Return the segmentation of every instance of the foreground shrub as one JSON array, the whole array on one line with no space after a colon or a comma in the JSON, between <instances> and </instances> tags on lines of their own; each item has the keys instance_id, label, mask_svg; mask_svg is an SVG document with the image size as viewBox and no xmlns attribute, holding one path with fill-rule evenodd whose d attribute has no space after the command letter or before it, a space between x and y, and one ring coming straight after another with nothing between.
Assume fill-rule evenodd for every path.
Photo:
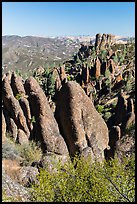
<instances>
[{"instance_id":1,"label":"foreground shrub","mask_svg":"<svg viewBox=\"0 0 137 204\"><path fill-rule=\"evenodd\" d=\"M17 160L19 162L23 165L27 166L32 164L32 162L40 160L42 155L42 151L39 144L33 141L29 141L29 142L27 145L26 143L22 144L15 143L12 139L12 138L7 137L6 143L2 144L2 158L5 159Z\"/></svg>"},{"instance_id":2,"label":"foreground shrub","mask_svg":"<svg viewBox=\"0 0 137 204\"><path fill-rule=\"evenodd\" d=\"M84 159L75 158L73 163L69 163L62 167L59 163L58 167L58 171L53 173L49 173L46 169L41 169L39 176L38 175L39 184L31 186L33 190L32 193L32 200L40 202L134 202L135 200L135 160L134 156L131 158L124 158L122 163L116 158L108 162L105 162L101 164L97 162L93 164L90 163L89 160L84 161Z\"/></svg>"}]
</instances>

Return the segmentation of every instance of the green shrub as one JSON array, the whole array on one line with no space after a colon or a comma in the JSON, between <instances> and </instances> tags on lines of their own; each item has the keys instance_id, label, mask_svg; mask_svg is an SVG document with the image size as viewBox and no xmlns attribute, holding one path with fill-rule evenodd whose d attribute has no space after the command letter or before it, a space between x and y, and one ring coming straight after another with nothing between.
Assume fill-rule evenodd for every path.
<instances>
[{"instance_id":1,"label":"green shrub","mask_svg":"<svg viewBox=\"0 0 137 204\"><path fill-rule=\"evenodd\" d=\"M41 159L42 153L42 151L39 144L37 144L33 141L29 141L29 143L27 144L20 144L22 145L18 144L17 147L17 148L20 153L21 158L22 156L22 165L27 165L25 166L31 165L33 161L37 161Z\"/></svg>"},{"instance_id":2,"label":"green shrub","mask_svg":"<svg viewBox=\"0 0 137 204\"><path fill-rule=\"evenodd\" d=\"M104 112L104 107L101 105L97 105L96 110L97 108L98 113L102 114L103 110Z\"/></svg>"},{"instance_id":3,"label":"green shrub","mask_svg":"<svg viewBox=\"0 0 137 204\"><path fill-rule=\"evenodd\" d=\"M12 138L7 138L6 142L3 144L2 145L2 158L14 160L18 160L23 165L31 165L32 162L40 160L42 155L42 151L39 144L34 142L35 141L29 141L29 143L27 144L19 144L14 142Z\"/></svg>"},{"instance_id":4,"label":"green shrub","mask_svg":"<svg viewBox=\"0 0 137 204\"><path fill-rule=\"evenodd\" d=\"M33 190L32 193L32 201L41 202L134 202L135 200L135 157L131 158L124 158L122 163L116 158L108 162L100 163L96 162L91 164L87 158L86 162L83 158L79 159L79 158L74 159L73 163L69 163L61 167L61 165L58 165L58 171L53 173L49 173L46 169L41 169L39 176L38 175L39 184L31 186Z\"/></svg>"}]
</instances>

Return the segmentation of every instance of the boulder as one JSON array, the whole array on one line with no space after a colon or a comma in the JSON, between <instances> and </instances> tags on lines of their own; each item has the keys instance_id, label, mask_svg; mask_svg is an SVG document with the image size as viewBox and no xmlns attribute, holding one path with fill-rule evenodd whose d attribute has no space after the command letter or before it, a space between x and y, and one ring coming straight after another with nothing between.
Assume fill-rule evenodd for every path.
<instances>
[{"instance_id":1,"label":"boulder","mask_svg":"<svg viewBox=\"0 0 137 204\"><path fill-rule=\"evenodd\" d=\"M25 85L26 91L29 97L28 99L29 99L31 111L36 120L36 123L34 123L34 136L36 140L41 141L43 151L48 152L50 152L61 155L68 155L68 152L67 147L63 138L60 134L59 130L58 125L54 117L52 110L51 110L47 100L46 96L36 80L32 77L30 77L25 81Z\"/></svg>"},{"instance_id":2,"label":"boulder","mask_svg":"<svg viewBox=\"0 0 137 204\"><path fill-rule=\"evenodd\" d=\"M57 121L59 125L60 130L66 142L70 155L73 156L78 152L82 155L89 155L91 156L93 160L98 158L98 159L102 160L104 157L104 149L108 147L108 140L109 142L108 133L108 129L106 124L102 118L96 110L92 102L88 96L86 95L84 91L79 84L73 81L68 81L70 82L65 83L61 89L58 95L56 103L56 107L55 116Z\"/></svg>"}]
</instances>

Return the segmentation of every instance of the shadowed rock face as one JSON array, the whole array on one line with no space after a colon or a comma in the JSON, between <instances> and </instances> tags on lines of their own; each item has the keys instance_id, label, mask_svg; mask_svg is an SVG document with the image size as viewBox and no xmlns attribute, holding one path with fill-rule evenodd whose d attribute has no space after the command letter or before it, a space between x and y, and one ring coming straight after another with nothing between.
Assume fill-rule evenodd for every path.
<instances>
[{"instance_id":1,"label":"shadowed rock face","mask_svg":"<svg viewBox=\"0 0 137 204\"><path fill-rule=\"evenodd\" d=\"M8 112L11 118L13 118L14 121L18 128L23 130L25 133L27 137L28 139L30 135L30 134L26 121L26 119L23 112L21 108L18 100L14 97L11 86L10 87L10 82L8 78L9 77L5 77L3 80L3 101L4 107Z\"/></svg>"},{"instance_id":2,"label":"shadowed rock face","mask_svg":"<svg viewBox=\"0 0 137 204\"><path fill-rule=\"evenodd\" d=\"M26 118L28 127L29 127L30 132L32 131L33 127L32 123L31 122L31 114L30 110L29 103L26 97L26 94L23 82L22 81L22 77L18 76L14 73L12 73L11 80L11 85L15 98L17 94L21 94L22 97L21 98L19 101L21 107L23 111L24 115Z\"/></svg>"},{"instance_id":3,"label":"shadowed rock face","mask_svg":"<svg viewBox=\"0 0 137 204\"><path fill-rule=\"evenodd\" d=\"M68 147L70 155L72 155L72 156L77 152L78 152L83 155L89 155L94 159L98 159L102 160L103 157L104 159L104 149L108 147L108 130L106 125L104 121L97 111L96 110L93 104L89 98L85 93L78 83L71 81L64 84L59 93L57 100L57 107L55 112L55 116L60 128L60 130L62 134L63 135Z\"/></svg>"},{"instance_id":4,"label":"shadowed rock face","mask_svg":"<svg viewBox=\"0 0 137 204\"><path fill-rule=\"evenodd\" d=\"M37 82L33 77L30 77L30 78L26 80L25 85L26 91L29 97L30 107L31 111L33 116L35 116L36 122L34 125L34 137L42 142L44 150L50 152L51 152L62 155L67 155L68 153L67 147L63 138L60 134L59 132L58 125L51 110L46 97L43 91Z\"/></svg>"}]
</instances>

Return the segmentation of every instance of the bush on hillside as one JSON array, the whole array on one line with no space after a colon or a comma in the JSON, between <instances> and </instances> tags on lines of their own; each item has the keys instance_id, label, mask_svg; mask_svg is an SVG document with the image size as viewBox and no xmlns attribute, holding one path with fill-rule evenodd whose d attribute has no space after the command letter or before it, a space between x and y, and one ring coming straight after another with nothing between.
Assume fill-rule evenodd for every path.
<instances>
[{"instance_id":1,"label":"bush on hillside","mask_svg":"<svg viewBox=\"0 0 137 204\"><path fill-rule=\"evenodd\" d=\"M33 187L32 196L32 201L41 202L135 202L135 160L134 156L131 158L124 158L122 163L116 158L108 162L100 163L96 162L92 164L87 160L77 158L71 163L67 164L63 167L60 165L58 165L58 171L53 173L49 173L46 169L41 169L39 176L38 175L39 184L31 186Z\"/></svg>"}]
</instances>

